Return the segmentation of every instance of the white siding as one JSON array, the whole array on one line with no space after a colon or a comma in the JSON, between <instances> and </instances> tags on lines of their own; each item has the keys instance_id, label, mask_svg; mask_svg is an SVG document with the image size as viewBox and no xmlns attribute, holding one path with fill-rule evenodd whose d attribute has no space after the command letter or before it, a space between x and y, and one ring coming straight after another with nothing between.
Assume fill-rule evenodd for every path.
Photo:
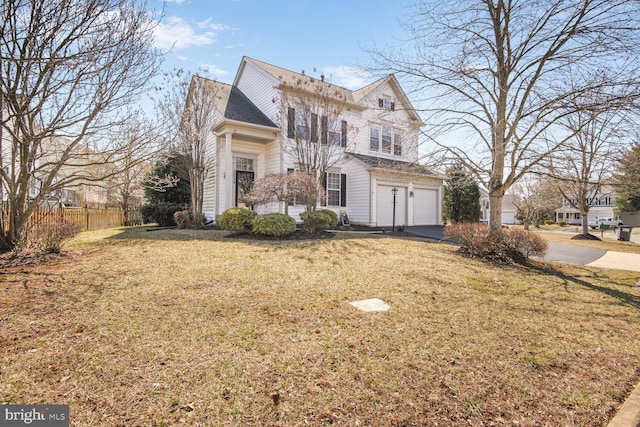
<instances>
[{"instance_id":1,"label":"white siding","mask_svg":"<svg viewBox=\"0 0 640 427\"><path fill-rule=\"evenodd\" d=\"M359 126L360 130L357 141L356 152L361 154L395 159L410 162L414 162L418 161L418 131L411 126L412 121L407 111L403 110L399 95L395 93L393 88L388 82L381 85L365 97L360 103L368 108L363 112L362 124ZM402 134L403 146L402 156L394 156L390 154L385 154L379 151L375 152L370 151L369 146L369 130L370 126L379 127L383 125L393 127L394 133ZM395 103L395 110L391 111L378 107L378 98L390 97Z\"/></svg>"},{"instance_id":2,"label":"white siding","mask_svg":"<svg viewBox=\"0 0 640 427\"><path fill-rule=\"evenodd\" d=\"M281 165L281 156L280 143L277 139L265 145L265 174L270 174L279 173L283 172Z\"/></svg>"},{"instance_id":3,"label":"white siding","mask_svg":"<svg viewBox=\"0 0 640 427\"><path fill-rule=\"evenodd\" d=\"M274 86L278 84L278 81L250 62L245 62L242 72L238 77L236 85L260 110L276 124L280 123L279 116L279 112L280 104L278 94Z\"/></svg>"},{"instance_id":4,"label":"white siding","mask_svg":"<svg viewBox=\"0 0 640 427\"><path fill-rule=\"evenodd\" d=\"M346 174L347 178L347 208L341 208L346 210L350 220L352 223L369 224L371 221L371 205L370 201L371 187L371 181L369 173L361 162L357 161L351 161L345 164L342 172Z\"/></svg>"},{"instance_id":5,"label":"white siding","mask_svg":"<svg viewBox=\"0 0 640 427\"><path fill-rule=\"evenodd\" d=\"M218 173L216 152L217 148L217 137L212 133L210 133L207 139L206 148L207 161L209 168L204 184L203 199L203 212L207 220L216 220L216 174Z\"/></svg>"}]
</instances>

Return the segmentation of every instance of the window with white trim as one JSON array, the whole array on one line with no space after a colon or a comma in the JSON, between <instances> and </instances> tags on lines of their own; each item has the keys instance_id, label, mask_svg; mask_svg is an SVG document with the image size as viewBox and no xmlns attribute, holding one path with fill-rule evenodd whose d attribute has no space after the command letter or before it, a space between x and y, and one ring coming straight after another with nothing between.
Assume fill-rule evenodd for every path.
<instances>
[{"instance_id":1,"label":"window with white trim","mask_svg":"<svg viewBox=\"0 0 640 427\"><path fill-rule=\"evenodd\" d=\"M347 175L342 173L332 172L327 172L324 176L322 184L325 191L325 196L322 201L322 205L327 206L342 207L346 207L347 203Z\"/></svg>"},{"instance_id":2,"label":"window with white trim","mask_svg":"<svg viewBox=\"0 0 640 427\"><path fill-rule=\"evenodd\" d=\"M379 98L378 101L378 107L393 111L395 110L395 102L392 101L390 97L386 96L383 96L383 98Z\"/></svg>"},{"instance_id":3,"label":"window with white trim","mask_svg":"<svg viewBox=\"0 0 640 427\"><path fill-rule=\"evenodd\" d=\"M385 126L383 126L382 129L382 139L381 137L382 142L381 147L382 153L386 154L390 154L391 152L392 137L393 133L391 127Z\"/></svg>"},{"instance_id":4,"label":"window with white trim","mask_svg":"<svg viewBox=\"0 0 640 427\"><path fill-rule=\"evenodd\" d=\"M304 140L309 140L309 128L306 119L304 110L300 109L296 109L296 135L299 139Z\"/></svg>"},{"instance_id":5,"label":"window with white trim","mask_svg":"<svg viewBox=\"0 0 640 427\"><path fill-rule=\"evenodd\" d=\"M376 151L376 153L379 149L379 129L377 128L372 128L374 127L370 128L370 151Z\"/></svg>"},{"instance_id":6,"label":"window with white trim","mask_svg":"<svg viewBox=\"0 0 640 427\"><path fill-rule=\"evenodd\" d=\"M402 134L395 131L391 126L382 126L380 127L370 127L370 151L373 152L385 154L391 154L395 156L402 156L403 152L402 141Z\"/></svg>"},{"instance_id":7,"label":"window with white trim","mask_svg":"<svg viewBox=\"0 0 640 427\"><path fill-rule=\"evenodd\" d=\"M340 206L340 190L341 192L340 183L340 173L327 173L327 186L326 190L327 196L327 206Z\"/></svg>"},{"instance_id":8,"label":"window with white trim","mask_svg":"<svg viewBox=\"0 0 640 427\"><path fill-rule=\"evenodd\" d=\"M402 135L397 133L395 134L394 135L394 139L393 154L396 156L402 156Z\"/></svg>"}]
</instances>

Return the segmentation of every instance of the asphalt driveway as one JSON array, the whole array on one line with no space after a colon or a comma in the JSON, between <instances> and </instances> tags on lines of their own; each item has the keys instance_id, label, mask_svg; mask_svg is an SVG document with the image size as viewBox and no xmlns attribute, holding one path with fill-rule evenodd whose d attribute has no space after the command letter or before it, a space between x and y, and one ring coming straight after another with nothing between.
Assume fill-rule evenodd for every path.
<instances>
[{"instance_id":1,"label":"asphalt driveway","mask_svg":"<svg viewBox=\"0 0 640 427\"><path fill-rule=\"evenodd\" d=\"M533 257L536 259L575 265L589 265L599 267L636 271L640 271L640 255L627 253L609 251L562 243L548 242L548 250L544 257ZM405 232L421 237L443 242L456 243L444 237L444 226L434 225L432 226L411 226L405 228Z\"/></svg>"}]
</instances>

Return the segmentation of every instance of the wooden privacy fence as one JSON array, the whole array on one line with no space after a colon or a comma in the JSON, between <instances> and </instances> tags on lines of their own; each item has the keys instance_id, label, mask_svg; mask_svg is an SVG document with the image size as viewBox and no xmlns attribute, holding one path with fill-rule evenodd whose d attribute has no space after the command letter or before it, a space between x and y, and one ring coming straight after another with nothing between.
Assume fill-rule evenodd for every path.
<instances>
[{"instance_id":1,"label":"wooden privacy fence","mask_svg":"<svg viewBox=\"0 0 640 427\"><path fill-rule=\"evenodd\" d=\"M120 208L107 208L97 209L87 208L65 207L43 205L38 207L29 220L27 225L27 229L31 229L39 224L45 224L53 221L60 220L80 227L81 231L86 231L103 229L116 227L127 225L142 224L140 208L131 208L127 210L127 220L125 225L125 212ZM7 213L9 209L2 209L2 220L5 226L4 229L7 230L9 226Z\"/></svg>"}]
</instances>

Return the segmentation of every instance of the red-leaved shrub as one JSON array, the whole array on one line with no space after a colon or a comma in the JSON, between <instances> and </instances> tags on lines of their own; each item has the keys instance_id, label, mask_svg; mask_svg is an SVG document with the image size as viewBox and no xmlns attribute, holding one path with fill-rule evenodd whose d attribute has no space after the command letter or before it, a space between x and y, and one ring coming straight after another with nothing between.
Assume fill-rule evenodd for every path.
<instances>
[{"instance_id":1,"label":"red-leaved shrub","mask_svg":"<svg viewBox=\"0 0 640 427\"><path fill-rule=\"evenodd\" d=\"M539 236L528 231L513 229L502 229L498 231L493 231L486 225L465 223L452 225L445 228L445 236L454 240L460 244L460 252L467 256L497 262L508 262L525 263L532 256L541 256L545 254L547 249L547 242Z\"/></svg>"}]
</instances>

